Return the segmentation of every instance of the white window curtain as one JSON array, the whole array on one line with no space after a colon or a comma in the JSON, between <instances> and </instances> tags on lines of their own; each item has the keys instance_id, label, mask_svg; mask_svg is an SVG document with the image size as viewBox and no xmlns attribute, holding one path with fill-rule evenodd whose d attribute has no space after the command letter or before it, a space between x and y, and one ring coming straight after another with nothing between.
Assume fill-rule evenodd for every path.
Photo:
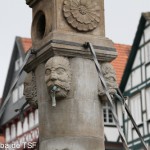
<instances>
[{"instance_id":1,"label":"white window curtain","mask_svg":"<svg viewBox=\"0 0 150 150\"><path fill-rule=\"evenodd\" d=\"M150 38L150 26L146 28L144 32L145 34L145 42L149 40Z\"/></svg>"},{"instance_id":2,"label":"white window curtain","mask_svg":"<svg viewBox=\"0 0 150 150\"><path fill-rule=\"evenodd\" d=\"M23 89L24 87L22 83L19 87L19 99L23 97Z\"/></svg>"},{"instance_id":3,"label":"white window curtain","mask_svg":"<svg viewBox=\"0 0 150 150\"><path fill-rule=\"evenodd\" d=\"M28 119L27 117L24 118L23 127L23 132L27 132L29 130Z\"/></svg>"},{"instance_id":4,"label":"white window curtain","mask_svg":"<svg viewBox=\"0 0 150 150\"><path fill-rule=\"evenodd\" d=\"M150 88L147 88L146 91L146 97L147 111L147 116L149 120L150 118Z\"/></svg>"},{"instance_id":5,"label":"white window curtain","mask_svg":"<svg viewBox=\"0 0 150 150\"><path fill-rule=\"evenodd\" d=\"M13 103L17 102L18 98L18 88L14 89L12 93L12 97Z\"/></svg>"},{"instance_id":6,"label":"white window curtain","mask_svg":"<svg viewBox=\"0 0 150 150\"><path fill-rule=\"evenodd\" d=\"M20 120L17 124L17 136L20 136L22 133L22 124Z\"/></svg>"},{"instance_id":7,"label":"white window curtain","mask_svg":"<svg viewBox=\"0 0 150 150\"><path fill-rule=\"evenodd\" d=\"M32 111L29 115L29 127L30 129L34 127L35 123L33 112Z\"/></svg>"},{"instance_id":8,"label":"white window curtain","mask_svg":"<svg viewBox=\"0 0 150 150\"><path fill-rule=\"evenodd\" d=\"M39 118L38 109L36 109L35 112L35 125L38 125L39 123Z\"/></svg>"},{"instance_id":9,"label":"white window curtain","mask_svg":"<svg viewBox=\"0 0 150 150\"><path fill-rule=\"evenodd\" d=\"M150 42L148 43L144 46L145 48L146 57L146 61L147 63L150 62ZM150 36L149 37L150 39Z\"/></svg>"},{"instance_id":10,"label":"white window curtain","mask_svg":"<svg viewBox=\"0 0 150 150\"><path fill-rule=\"evenodd\" d=\"M150 63L147 67L146 65L146 78L149 79L150 79Z\"/></svg>"},{"instance_id":11,"label":"white window curtain","mask_svg":"<svg viewBox=\"0 0 150 150\"><path fill-rule=\"evenodd\" d=\"M139 124L142 122L142 117L141 102L141 97L139 92L138 94L137 94L130 98L131 112L133 116L133 117L138 125Z\"/></svg>"},{"instance_id":12,"label":"white window curtain","mask_svg":"<svg viewBox=\"0 0 150 150\"><path fill-rule=\"evenodd\" d=\"M8 126L5 131L6 142L9 142L11 138L10 133L10 128Z\"/></svg>"},{"instance_id":13,"label":"white window curtain","mask_svg":"<svg viewBox=\"0 0 150 150\"><path fill-rule=\"evenodd\" d=\"M141 83L141 67L136 69L132 72L132 87L134 87Z\"/></svg>"},{"instance_id":14,"label":"white window curtain","mask_svg":"<svg viewBox=\"0 0 150 150\"><path fill-rule=\"evenodd\" d=\"M132 85L131 87L131 75L130 75L127 82L125 90L126 91L130 89L131 89Z\"/></svg>"},{"instance_id":15,"label":"white window curtain","mask_svg":"<svg viewBox=\"0 0 150 150\"><path fill-rule=\"evenodd\" d=\"M16 137L16 128L15 124L12 124L11 127L11 140L15 139Z\"/></svg>"},{"instance_id":16,"label":"white window curtain","mask_svg":"<svg viewBox=\"0 0 150 150\"><path fill-rule=\"evenodd\" d=\"M23 63L23 62L22 58L18 58L15 62L15 71L18 71L21 67Z\"/></svg>"},{"instance_id":17,"label":"white window curtain","mask_svg":"<svg viewBox=\"0 0 150 150\"><path fill-rule=\"evenodd\" d=\"M138 51L135 58L133 65L133 69L134 68L141 64L141 60L140 56L141 58L140 50L138 50Z\"/></svg>"}]
</instances>

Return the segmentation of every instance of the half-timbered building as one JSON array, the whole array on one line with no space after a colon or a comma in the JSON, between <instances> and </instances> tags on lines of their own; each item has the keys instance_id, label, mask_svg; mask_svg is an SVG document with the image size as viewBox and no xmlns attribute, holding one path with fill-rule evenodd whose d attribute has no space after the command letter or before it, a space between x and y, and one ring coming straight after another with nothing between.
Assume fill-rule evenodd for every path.
<instances>
[{"instance_id":1,"label":"half-timbered building","mask_svg":"<svg viewBox=\"0 0 150 150\"><path fill-rule=\"evenodd\" d=\"M23 95L23 88L24 88L23 84L26 74L25 72L22 73L15 87L13 89L12 86L13 82L15 81L21 67L24 59L25 57L25 53L29 48L31 45L31 40L29 39L24 38L16 37L14 46L11 58L7 76L3 93L2 98L2 105L7 101L6 105L5 105L3 113L1 118L0 119L0 126L3 131L3 133L5 137L5 144L10 144L11 146L13 142L14 143L20 147L20 149L26 149L26 143L29 142L37 142L38 138L38 109L34 110L28 105L25 109L24 114L24 118L23 122L21 121L20 116L20 111L15 110L20 109L25 102L25 99Z\"/></svg>"},{"instance_id":2,"label":"half-timbered building","mask_svg":"<svg viewBox=\"0 0 150 150\"><path fill-rule=\"evenodd\" d=\"M135 37L131 50L131 52L122 79L120 86L120 88L129 99L127 102L133 116L143 137L143 138L147 144L148 145L150 145L150 12L142 13L139 23ZM142 150L142 146L138 136L129 118L125 112L124 117L124 129L130 149L135 150Z\"/></svg>"},{"instance_id":3,"label":"half-timbered building","mask_svg":"<svg viewBox=\"0 0 150 150\"><path fill-rule=\"evenodd\" d=\"M11 144L13 143L21 145L21 149L27 149L27 147L24 147L24 143L27 142L37 142L38 138L38 109L34 109L29 106L29 105L25 108L24 115L24 119L23 123L20 119L20 115L18 111L17 113L15 110L21 108L24 103L25 103L25 99L23 95L23 84L26 74L27 73L23 72L19 79L15 88L11 89L11 86L17 75L25 57L25 54L32 44L30 39L18 37L16 37L14 46L11 59L7 77L2 98L3 102L7 99L9 94L11 95L5 107L5 109L1 118L0 125L4 132L5 138L5 143ZM107 103L104 103L103 109L104 115L104 122L105 128L104 126L105 134L105 142L106 150L121 150L124 148L123 147L119 139L119 134L114 122L113 119L110 108ZM117 81L119 85L123 74L123 73L127 60L130 50L130 46L121 44L116 44L114 45L118 53L118 55L117 59L112 62L117 74ZM116 105L116 110L119 116L120 123L121 121L122 123L122 118L120 115L120 109L121 108Z\"/></svg>"}]
</instances>

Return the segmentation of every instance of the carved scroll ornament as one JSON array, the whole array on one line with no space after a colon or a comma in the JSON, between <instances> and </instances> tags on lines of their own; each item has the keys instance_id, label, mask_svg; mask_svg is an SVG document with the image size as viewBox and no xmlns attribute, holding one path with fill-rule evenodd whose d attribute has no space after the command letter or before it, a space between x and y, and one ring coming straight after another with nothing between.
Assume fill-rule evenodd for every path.
<instances>
[{"instance_id":1,"label":"carved scroll ornament","mask_svg":"<svg viewBox=\"0 0 150 150\"><path fill-rule=\"evenodd\" d=\"M65 17L68 23L74 28L75 28L80 31L88 31L92 30L96 28L100 20L100 7L96 0L64 0L63 10L64 14Z\"/></svg>"}]
</instances>

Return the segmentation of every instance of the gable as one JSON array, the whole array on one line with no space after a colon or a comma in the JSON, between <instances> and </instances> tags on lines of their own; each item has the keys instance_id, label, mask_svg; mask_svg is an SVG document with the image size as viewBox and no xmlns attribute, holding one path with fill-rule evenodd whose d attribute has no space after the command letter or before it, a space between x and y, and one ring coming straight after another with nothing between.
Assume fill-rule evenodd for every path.
<instances>
[{"instance_id":1,"label":"gable","mask_svg":"<svg viewBox=\"0 0 150 150\"><path fill-rule=\"evenodd\" d=\"M135 68L136 65L140 65L137 63L142 63L143 60L139 60L144 58L142 58L143 56L141 55L143 55L142 47L144 47L144 44L148 44L149 40L150 40L148 36L145 40L145 33L144 35L145 29L146 31L148 26L147 23L146 25L147 21L149 22L149 20L145 20L150 17L147 16L150 16L150 12L147 13L143 13L139 22L139 23L135 37L131 50L131 52L129 56L129 57L124 73L121 81L120 88L122 92L124 91L127 84L127 81L131 79L129 77L131 72L133 68ZM144 54L145 56L147 55L148 58L148 55L146 54ZM148 17L145 17L146 16Z\"/></svg>"}]
</instances>

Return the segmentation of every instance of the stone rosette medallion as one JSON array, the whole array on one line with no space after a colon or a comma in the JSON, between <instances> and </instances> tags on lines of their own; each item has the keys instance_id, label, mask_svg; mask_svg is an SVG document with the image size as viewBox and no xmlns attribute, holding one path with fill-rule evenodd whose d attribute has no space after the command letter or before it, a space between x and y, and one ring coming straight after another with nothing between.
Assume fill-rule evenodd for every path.
<instances>
[{"instance_id":1,"label":"stone rosette medallion","mask_svg":"<svg viewBox=\"0 0 150 150\"><path fill-rule=\"evenodd\" d=\"M63 12L66 19L69 24L74 28L75 28L80 31L90 31L96 28L100 21L100 7L97 1L95 0L64 0L63 8Z\"/></svg>"}]
</instances>

